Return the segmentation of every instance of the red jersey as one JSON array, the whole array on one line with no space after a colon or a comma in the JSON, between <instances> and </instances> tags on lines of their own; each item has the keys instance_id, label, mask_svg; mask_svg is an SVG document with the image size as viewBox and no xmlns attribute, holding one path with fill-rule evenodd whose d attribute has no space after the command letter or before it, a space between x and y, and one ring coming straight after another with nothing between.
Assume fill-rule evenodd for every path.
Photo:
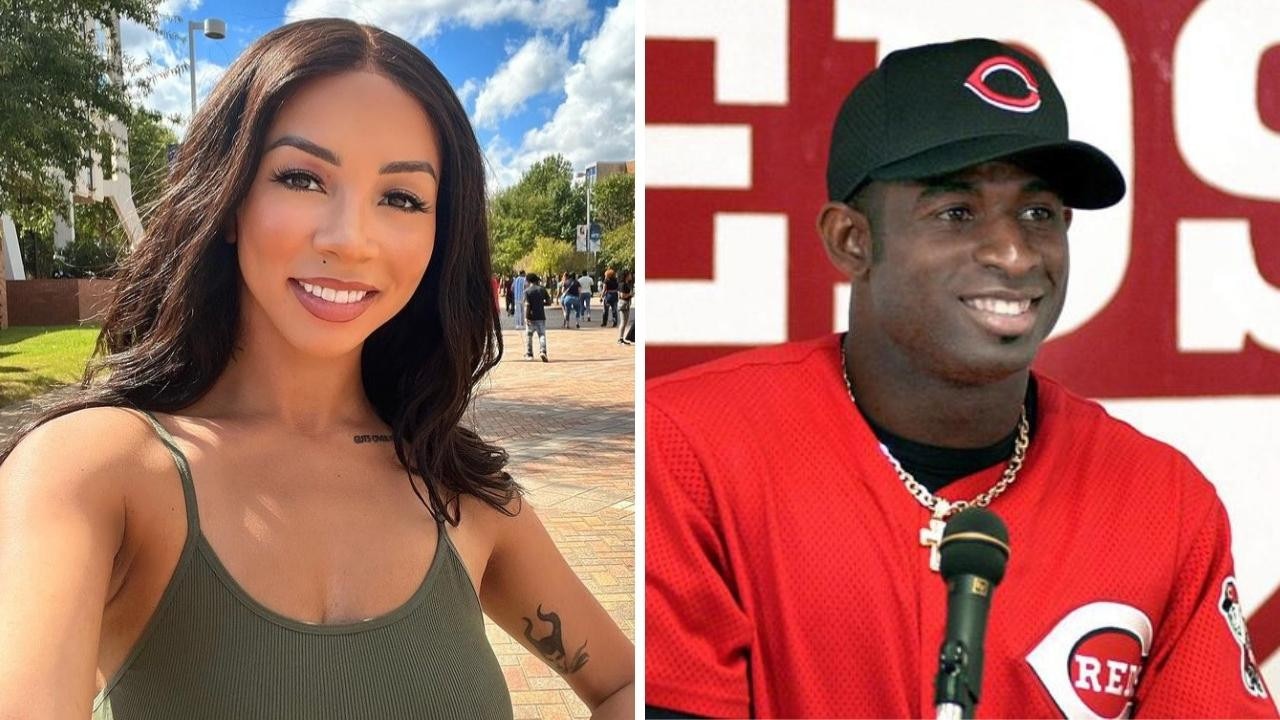
<instances>
[{"instance_id":1,"label":"red jersey","mask_svg":"<svg viewBox=\"0 0 1280 720\"><path fill-rule=\"evenodd\" d=\"M945 582L928 568L928 549L919 542L930 515L905 488L845 390L837 336L738 354L652 381L647 385L646 560L646 703L699 715L782 717L933 716L933 685L946 617ZM1038 375L1037 426L1017 481L989 507L1007 523L1012 551L1004 581L993 591L978 716L1117 717L1124 716L1277 717L1249 645L1234 581L1227 516L1212 486L1181 453L1110 417L1097 405ZM949 501L969 500L997 483L1003 464L952 482L938 493Z\"/></svg>"}]
</instances>

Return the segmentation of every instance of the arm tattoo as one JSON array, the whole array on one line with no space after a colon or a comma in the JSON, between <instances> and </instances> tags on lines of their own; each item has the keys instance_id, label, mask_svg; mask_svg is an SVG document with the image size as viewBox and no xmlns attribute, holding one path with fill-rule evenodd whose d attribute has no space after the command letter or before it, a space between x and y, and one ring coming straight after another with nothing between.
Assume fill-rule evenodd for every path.
<instances>
[{"instance_id":1,"label":"arm tattoo","mask_svg":"<svg viewBox=\"0 0 1280 720\"><path fill-rule=\"evenodd\" d=\"M589 656L585 651L586 641L580 646L571 659L566 653L561 633L561 622L557 613L553 612L544 613L540 603L535 613L539 619L552 625L550 634L543 638L535 638L532 633L534 623L530 618L524 617L525 626L524 635L528 641L554 669L566 675L573 673L582 668L588 662Z\"/></svg>"},{"instance_id":2,"label":"arm tattoo","mask_svg":"<svg viewBox=\"0 0 1280 720\"><path fill-rule=\"evenodd\" d=\"M356 444L373 443L392 442L392 437L389 435L377 434L362 434L360 435L356 435L352 438Z\"/></svg>"}]
</instances>

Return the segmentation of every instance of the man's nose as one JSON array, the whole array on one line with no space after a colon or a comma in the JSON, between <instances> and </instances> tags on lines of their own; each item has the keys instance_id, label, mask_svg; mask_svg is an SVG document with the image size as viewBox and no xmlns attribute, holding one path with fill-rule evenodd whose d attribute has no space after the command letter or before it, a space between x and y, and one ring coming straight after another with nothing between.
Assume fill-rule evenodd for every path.
<instances>
[{"instance_id":1,"label":"man's nose","mask_svg":"<svg viewBox=\"0 0 1280 720\"><path fill-rule=\"evenodd\" d=\"M983 235L975 254L976 259L985 266L1002 271L1009 276L1022 276L1040 266L1043 261L1042 255L1025 227L1015 218L1002 216L989 220L982 229Z\"/></svg>"}]
</instances>

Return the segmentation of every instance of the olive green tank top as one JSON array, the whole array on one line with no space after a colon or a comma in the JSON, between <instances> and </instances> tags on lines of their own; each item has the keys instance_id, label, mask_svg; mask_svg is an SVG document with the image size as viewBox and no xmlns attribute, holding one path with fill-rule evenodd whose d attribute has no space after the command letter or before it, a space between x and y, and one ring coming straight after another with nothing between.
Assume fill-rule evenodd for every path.
<instances>
[{"instance_id":1,"label":"olive green tank top","mask_svg":"<svg viewBox=\"0 0 1280 720\"><path fill-rule=\"evenodd\" d=\"M405 604L381 617L350 624L307 624L279 615L252 599L230 575L200 531L195 493L188 463L169 433L151 415L147 416L176 462L183 486L188 532L178 563L154 613L132 651L94 700L92 720L257 720L513 718L511 699L500 667L486 635L481 609L468 575L441 522L434 560L419 588Z\"/></svg>"}]
</instances>

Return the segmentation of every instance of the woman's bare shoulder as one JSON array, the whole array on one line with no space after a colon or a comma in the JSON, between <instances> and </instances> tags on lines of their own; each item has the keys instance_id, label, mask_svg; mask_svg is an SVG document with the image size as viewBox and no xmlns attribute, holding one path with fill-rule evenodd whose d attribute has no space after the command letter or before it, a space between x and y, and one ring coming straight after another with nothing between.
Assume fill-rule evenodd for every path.
<instances>
[{"instance_id":1,"label":"woman's bare shoulder","mask_svg":"<svg viewBox=\"0 0 1280 720\"><path fill-rule=\"evenodd\" d=\"M166 453L144 416L114 407L77 410L46 422L25 435L0 468L0 577L20 579L23 592L0 594L0 664L0 676L11 682L0 682L0 702L23 694L50 697L65 691L75 677L77 683L91 679L107 601L120 586L118 558L126 543L127 516L132 516L130 500L141 500L145 494L130 492L160 468L158 453ZM91 682L78 685L83 701L92 696Z\"/></svg>"},{"instance_id":2,"label":"woman's bare shoulder","mask_svg":"<svg viewBox=\"0 0 1280 720\"><path fill-rule=\"evenodd\" d=\"M123 492L128 479L172 467L172 462L147 420L137 411L115 407L94 407L79 410L54 418L35 428L20 441L0 468L0 474L14 483L57 478L60 482L51 485L50 491L77 492L93 488L98 492Z\"/></svg>"}]
</instances>

